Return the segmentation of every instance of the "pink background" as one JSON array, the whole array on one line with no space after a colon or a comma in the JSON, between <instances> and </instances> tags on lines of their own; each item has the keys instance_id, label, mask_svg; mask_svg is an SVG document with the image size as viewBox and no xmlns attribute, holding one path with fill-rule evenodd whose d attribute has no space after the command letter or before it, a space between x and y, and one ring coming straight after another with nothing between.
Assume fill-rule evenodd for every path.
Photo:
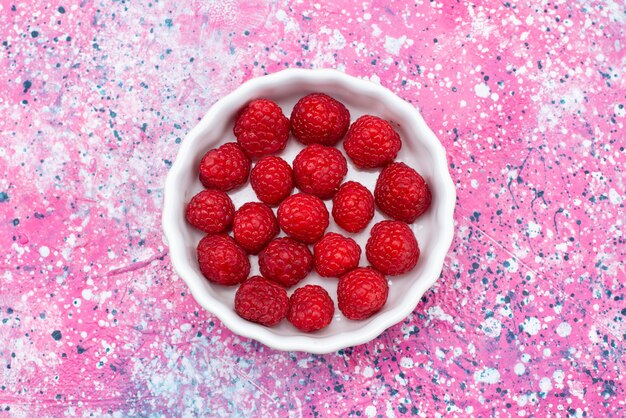
<instances>
[{"instance_id":1,"label":"pink background","mask_svg":"<svg viewBox=\"0 0 626 418\"><path fill-rule=\"evenodd\" d=\"M14 416L106 415L329 416L625 416L624 374L626 370L625 231L626 6L620 1L486 2L481 6L454 1L312 3L303 1L66 1L0 2L0 410ZM182 139L212 104L247 79L288 67L333 68L380 83L417 106L448 151L451 173L457 186L456 235L440 280L407 319L368 344L322 356L274 351L254 341L237 337L197 305L171 267L160 227L163 181Z\"/></svg>"}]
</instances>

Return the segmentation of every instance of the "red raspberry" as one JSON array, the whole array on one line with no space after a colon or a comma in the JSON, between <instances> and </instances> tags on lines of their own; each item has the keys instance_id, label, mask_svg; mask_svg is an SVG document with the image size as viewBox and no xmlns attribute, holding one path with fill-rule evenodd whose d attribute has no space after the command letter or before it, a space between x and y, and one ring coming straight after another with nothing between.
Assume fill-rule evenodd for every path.
<instances>
[{"instance_id":1,"label":"red raspberry","mask_svg":"<svg viewBox=\"0 0 626 418\"><path fill-rule=\"evenodd\" d=\"M197 254L199 266L202 273L209 281L228 286L238 284L242 282L247 278L250 271L250 263L247 255L243 249L237 245L233 238L224 234L217 235L208 235L201 239L197 248Z\"/></svg>"},{"instance_id":2,"label":"red raspberry","mask_svg":"<svg viewBox=\"0 0 626 418\"><path fill-rule=\"evenodd\" d=\"M364 115L359 118L353 123L348 131L343 145L346 152L356 166L362 168L369 168L382 167L393 161L401 147L401 140L399 135L387 121L374 116Z\"/></svg>"},{"instance_id":3,"label":"red raspberry","mask_svg":"<svg viewBox=\"0 0 626 418\"><path fill-rule=\"evenodd\" d=\"M252 170L250 177L251 185L259 200L269 205L277 205L292 193L293 187L293 181L292 170L288 163L280 157L272 156L267 156L258 161Z\"/></svg>"},{"instance_id":4,"label":"red raspberry","mask_svg":"<svg viewBox=\"0 0 626 418\"><path fill-rule=\"evenodd\" d=\"M329 214L327 209L322 200L315 196L304 193L299 193L289 197L282 202L278 209L278 220L281 229L289 236L304 243L311 244L315 242L321 238L329 224Z\"/></svg>"},{"instance_id":5,"label":"red raspberry","mask_svg":"<svg viewBox=\"0 0 626 418\"><path fill-rule=\"evenodd\" d=\"M323 277L339 277L356 268L359 262L361 254L361 249L357 243L351 238L345 237L339 234L331 232L327 234L314 245L314 259L316 271Z\"/></svg>"},{"instance_id":6,"label":"red raspberry","mask_svg":"<svg viewBox=\"0 0 626 418\"><path fill-rule=\"evenodd\" d=\"M279 323L286 315L289 305L289 301L286 290L282 287L260 276L253 276L242 284L238 289L235 296L235 310L237 314L246 320L270 327Z\"/></svg>"},{"instance_id":7,"label":"red raspberry","mask_svg":"<svg viewBox=\"0 0 626 418\"><path fill-rule=\"evenodd\" d=\"M199 178L204 187L208 189L218 189L224 191L228 191L243 185L247 180L250 170L250 161L236 142L227 143L216 149L209 150L201 160L199 170Z\"/></svg>"},{"instance_id":8,"label":"red raspberry","mask_svg":"<svg viewBox=\"0 0 626 418\"><path fill-rule=\"evenodd\" d=\"M336 144L345 134L349 126L350 120L350 114L348 110L342 103L327 95L320 93L312 93L300 99L293 108L291 115L291 130L295 138L302 143L306 145L317 143L332 146Z\"/></svg>"},{"instance_id":9,"label":"red raspberry","mask_svg":"<svg viewBox=\"0 0 626 418\"><path fill-rule=\"evenodd\" d=\"M306 277L313 267L313 258L309 249L306 245L286 237L284 238L277 238L270 242L268 246L261 252L258 259L261 274L265 277L285 287L291 287Z\"/></svg>"},{"instance_id":10,"label":"red raspberry","mask_svg":"<svg viewBox=\"0 0 626 418\"><path fill-rule=\"evenodd\" d=\"M373 226L366 247L366 257L372 266L384 274L389 275L399 275L407 272L414 268L418 261L420 253L419 246L413 233L407 224L397 221L382 221Z\"/></svg>"},{"instance_id":11,"label":"red raspberry","mask_svg":"<svg viewBox=\"0 0 626 418\"><path fill-rule=\"evenodd\" d=\"M336 224L348 232L355 233L359 232L366 227L374 216L374 198L369 190L359 183L352 181L348 181L341 186L333 198L332 214Z\"/></svg>"},{"instance_id":12,"label":"red raspberry","mask_svg":"<svg viewBox=\"0 0 626 418\"><path fill-rule=\"evenodd\" d=\"M207 233L212 234L223 232L231 225L234 215L234 206L229 196L221 190L203 190L194 196L188 204L186 208L185 216L187 221L195 227Z\"/></svg>"},{"instance_id":13,"label":"red raspberry","mask_svg":"<svg viewBox=\"0 0 626 418\"><path fill-rule=\"evenodd\" d=\"M403 163L392 163L383 169L380 174L376 183L374 194L376 203L381 211L396 220L408 223L412 223L429 208L431 201L431 194L428 186L420 174L410 167Z\"/></svg>"},{"instance_id":14,"label":"red raspberry","mask_svg":"<svg viewBox=\"0 0 626 418\"><path fill-rule=\"evenodd\" d=\"M348 171L346 159L341 152L335 148L323 146L318 144L314 144L303 149L296 157L293 162L293 169L296 186L302 191L316 196L322 199L326 199L332 197L336 192Z\"/></svg>"},{"instance_id":15,"label":"red raspberry","mask_svg":"<svg viewBox=\"0 0 626 418\"><path fill-rule=\"evenodd\" d=\"M338 297L338 307L345 317L352 320L362 320L370 317L381 309L387 301L389 287L386 279L382 274L370 267L358 268L348 273L341 277L338 283L337 293Z\"/></svg>"},{"instance_id":16,"label":"red raspberry","mask_svg":"<svg viewBox=\"0 0 626 418\"><path fill-rule=\"evenodd\" d=\"M297 289L290 298L289 309L287 315L287 319L298 329L305 332L313 332L322 329L329 325L332 320L334 313L334 304L332 300L325 289L317 285L308 285Z\"/></svg>"},{"instance_id":17,"label":"red raspberry","mask_svg":"<svg viewBox=\"0 0 626 418\"><path fill-rule=\"evenodd\" d=\"M279 233L279 228L277 220L271 208L262 203L254 202L248 202L238 209L234 216L233 225L233 235L236 242L246 251L251 254L257 254Z\"/></svg>"},{"instance_id":18,"label":"red raspberry","mask_svg":"<svg viewBox=\"0 0 626 418\"><path fill-rule=\"evenodd\" d=\"M289 135L289 122L278 105L272 101L267 99L258 99L252 101L239 113L233 130L239 144L247 155L251 157L261 157L281 151L285 148Z\"/></svg>"}]
</instances>

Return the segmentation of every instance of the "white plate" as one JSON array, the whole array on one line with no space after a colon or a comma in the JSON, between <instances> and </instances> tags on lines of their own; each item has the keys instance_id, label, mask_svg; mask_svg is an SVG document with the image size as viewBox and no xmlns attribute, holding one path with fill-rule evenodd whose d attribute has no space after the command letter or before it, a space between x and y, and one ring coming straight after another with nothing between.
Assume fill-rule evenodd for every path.
<instances>
[{"instance_id":1,"label":"white plate","mask_svg":"<svg viewBox=\"0 0 626 418\"><path fill-rule=\"evenodd\" d=\"M453 215L456 197L455 188L450 176L444 148L415 108L382 86L332 70L289 69L277 73L250 80L212 106L202 120L187 136L167 177L164 194L163 228L173 266L187 284L198 303L216 316L230 329L239 335L252 338L276 349L320 353L325 353L371 341L389 327L401 321L411 313L426 291L438 278L453 237L454 227ZM343 317L336 304L336 291L337 279L321 278L314 271L299 284L288 290L289 296L298 287L308 284L318 284L325 287L335 302L336 312L332 322L327 328L312 334L301 333L285 319L277 327L269 328L241 319L233 310L234 297L237 287L226 287L210 283L200 273L196 257L196 247L203 234L185 222L184 213L186 203L203 188L198 178L198 165L203 155L210 149L235 139L232 131L235 113L251 100L264 97L276 101L282 108L285 115L289 117L293 106L300 97L313 92L324 92L345 104L351 112L351 122L363 114L371 114L392 121L404 142L396 160L404 162L415 169L425 178L431 189L432 201L430 209L411 226L417 238L422 253L415 269L408 274L388 278L390 286L388 301L381 311L367 320L351 321ZM358 170L348 159L349 170L346 179L360 182L373 192L379 170ZM349 234L337 227L332 220L328 231L335 231L353 237L363 249L360 266L368 266L364 250L371 226L386 218L377 211L374 218L365 231L358 234ZM257 201L255 194L249 185L230 194L237 209L246 201ZM285 150L279 155L290 163L303 146L292 137ZM252 274L259 274L257 256L250 256ZM326 201L330 213L331 200ZM342 142L337 147L343 151Z\"/></svg>"}]
</instances>

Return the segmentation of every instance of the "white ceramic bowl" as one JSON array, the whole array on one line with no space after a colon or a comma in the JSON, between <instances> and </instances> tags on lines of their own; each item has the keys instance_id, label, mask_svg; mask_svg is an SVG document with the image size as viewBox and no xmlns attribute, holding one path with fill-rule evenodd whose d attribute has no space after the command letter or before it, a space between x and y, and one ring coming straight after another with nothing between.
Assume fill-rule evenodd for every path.
<instances>
[{"instance_id":1,"label":"white ceramic bowl","mask_svg":"<svg viewBox=\"0 0 626 418\"><path fill-rule=\"evenodd\" d=\"M455 189L448 170L445 150L416 109L382 86L332 70L289 69L277 73L250 80L213 105L201 121L187 136L167 177L164 194L163 227L173 266L187 284L198 303L216 316L231 330L239 335L255 339L275 349L319 353L326 353L371 341L389 327L401 321L412 312L423 295L439 277L446 254L452 241L454 228L453 215L456 197ZM269 328L249 322L239 317L232 308L237 287L226 287L210 283L200 273L196 257L196 247L203 234L185 222L184 213L186 203L203 188L198 179L198 165L205 152L226 142L235 140L232 130L236 112L252 99L265 97L278 102L287 118L298 99L311 92L322 92L330 95L342 102L349 108L352 122L362 114L371 114L392 121L404 142L396 161L403 161L423 175L432 190L432 207L411 226L417 238L421 251L421 256L415 269L408 274L388 278L390 287L388 301L380 312L366 320L352 321L345 318L337 308L332 322L326 329L309 334L298 331L285 319L277 327ZM346 180L357 180L373 191L379 170L360 170L355 168L348 157L349 170ZM337 227L332 220L328 230L351 236L360 244L363 251L360 266L368 265L364 251L370 228L377 222L385 218L377 211L373 220L361 234L348 234ZM308 284L319 284L326 288L336 304L336 291L337 279L322 278L313 271L304 281L288 290L289 296L298 287ZM230 193L236 208L248 201L258 201L249 184L245 187ZM281 156L290 163L303 146L292 137ZM252 274L259 274L257 256L251 256ZM327 207L331 210L331 200L326 200ZM337 147L344 151L341 142Z\"/></svg>"}]
</instances>

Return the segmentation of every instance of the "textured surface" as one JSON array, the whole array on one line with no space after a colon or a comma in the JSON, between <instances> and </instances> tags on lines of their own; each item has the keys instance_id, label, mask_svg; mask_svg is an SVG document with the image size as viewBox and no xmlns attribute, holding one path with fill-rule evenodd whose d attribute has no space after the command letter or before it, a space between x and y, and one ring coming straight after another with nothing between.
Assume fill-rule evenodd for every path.
<instances>
[{"instance_id":1,"label":"textured surface","mask_svg":"<svg viewBox=\"0 0 626 418\"><path fill-rule=\"evenodd\" d=\"M285 199L278 208L277 215L280 228L289 236L294 239L307 244L313 244L321 238L329 224L329 214L327 209L322 200L315 196L304 193L296 193Z\"/></svg>"},{"instance_id":2,"label":"textured surface","mask_svg":"<svg viewBox=\"0 0 626 418\"><path fill-rule=\"evenodd\" d=\"M277 205L290 195L293 189L293 174L290 164L278 156L268 156L258 161L255 165L251 172L250 181L252 187L258 199L263 202L269 205Z\"/></svg>"},{"instance_id":3,"label":"textured surface","mask_svg":"<svg viewBox=\"0 0 626 418\"><path fill-rule=\"evenodd\" d=\"M377 207L384 213L394 219L411 224L430 207L431 201L431 195L429 187L423 178L416 170L401 162L396 162L389 165L382 169L376 183L374 194Z\"/></svg>"},{"instance_id":4,"label":"textured surface","mask_svg":"<svg viewBox=\"0 0 626 418\"><path fill-rule=\"evenodd\" d=\"M307 245L287 237L273 239L268 245L260 254L258 260L260 271L263 276L284 286L289 287L293 286L305 278L313 268L313 257Z\"/></svg>"},{"instance_id":5,"label":"textured surface","mask_svg":"<svg viewBox=\"0 0 626 418\"><path fill-rule=\"evenodd\" d=\"M493 2L486 6L467 6L456 1L424 2L375 1L365 9L361 3L267 2L192 0L188 2L35 2L0 1L0 237L3 253L0 263L0 407L16 416L102 415L119 410L119 415L208 414L219 416L275 416L343 413L364 416L442 415L555 416L624 416L626 316L624 213L625 35L625 6L619 1ZM288 67L335 67L382 84L416 105L447 149L452 175L457 185L456 236L440 280L408 318L369 344L323 356L277 352L235 336L196 305L181 280L172 272L160 231L161 186L181 139L215 101L248 78Z\"/></svg>"},{"instance_id":6,"label":"textured surface","mask_svg":"<svg viewBox=\"0 0 626 418\"><path fill-rule=\"evenodd\" d=\"M350 113L343 103L325 94L317 93L312 93L300 99L293 108L290 117L291 132L296 139L305 145L316 143L329 146L334 146L343 138L349 127L350 121Z\"/></svg>"},{"instance_id":7,"label":"textured surface","mask_svg":"<svg viewBox=\"0 0 626 418\"><path fill-rule=\"evenodd\" d=\"M387 301L389 286L386 278L378 271L370 267L360 267L342 276L339 280L337 289L338 307L346 318L354 320L362 320L370 317L381 309Z\"/></svg>"},{"instance_id":8,"label":"textured surface","mask_svg":"<svg viewBox=\"0 0 626 418\"><path fill-rule=\"evenodd\" d=\"M289 120L283 113L282 109L275 103L267 99L258 99L252 101L238 116L233 130L239 144L247 155L259 158L282 151L285 147L289 137Z\"/></svg>"},{"instance_id":9,"label":"textured surface","mask_svg":"<svg viewBox=\"0 0 626 418\"><path fill-rule=\"evenodd\" d=\"M375 210L375 205L374 198L371 191L361 184L354 181L348 181L343 183L334 197L332 203L332 213L333 219L337 225L346 231L354 233L362 231L369 223L373 218Z\"/></svg>"},{"instance_id":10,"label":"textured surface","mask_svg":"<svg viewBox=\"0 0 626 418\"><path fill-rule=\"evenodd\" d=\"M249 321L255 322L267 326L273 326L277 324L285 317L289 307L289 300L285 288L261 276L254 276L247 279L238 289L234 301L234 308L237 314Z\"/></svg>"},{"instance_id":11,"label":"textured surface","mask_svg":"<svg viewBox=\"0 0 626 418\"><path fill-rule=\"evenodd\" d=\"M365 248L366 257L371 265L385 275L399 275L410 272L416 265L420 256L420 249L414 233L406 223L392 220L386 220L375 224L370 231L370 235Z\"/></svg>"},{"instance_id":12,"label":"textured surface","mask_svg":"<svg viewBox=\"0 0 626 418\"><path fill-rule=\"evenodd\" d=\"M232 233L234 238L241 247L249 253L253 254L257 254L278 234L279 230L278 222L274 213L270 207L260 202L248 202L239 208L235 214L233 222Z\"/></svg>"},{"instance_id":13,"label":"textured surface","mask_svg":"<svg viewBox=\"0 0 626 418\"><path fill-rule=\"evenodd\" d=\"M293 161L293 168L294 180L297 188L305 193L312 194L322 199L329 199L336 193L343 181L347 173L348 169L346 159L340 150L334 147L329 147L317 144L313 144L300 151Z\"/></svg>"},{"instance_id":14,"label":"textured surface","mask_svg":"<svg viewBox=\"0 0 626 418\"><path fill-rule=\"evenodd\" d=\"M198 167L199 177L200 181L205 188L210 189L217 189L225 191L231 190L243 185L247 181L251 166L250 161L244 153L240 146L236 143L231 142L209 150L203 157Z\"/></svg>"},{"instance_id":15,"label":"textured surface","mask_svg":"<svg viewBox=\"0 0 626 418\"><path fill-rule=\"evenodd\" d=\"M383 167L394 161L402 145L402 141L399 135L390 124L390 123L376 116L367 115L363 115L352 123L343 143L343 147L352 161L357 167L364 168L378 168Z\"/></svg>"},{"instance_id":16,"label":"textured surface","mask_svg":"<svg viewBox=\"0 0 626 418\"><path fill-rule=\"evenodd\" d=\"M358 244L352 238L346 237L334 232L326 233L318 242L313 245L314 264L317 273L324 277L334 277L338 278L357 267L359 263L362 250Z\"/></svg>"}]
</instances>

